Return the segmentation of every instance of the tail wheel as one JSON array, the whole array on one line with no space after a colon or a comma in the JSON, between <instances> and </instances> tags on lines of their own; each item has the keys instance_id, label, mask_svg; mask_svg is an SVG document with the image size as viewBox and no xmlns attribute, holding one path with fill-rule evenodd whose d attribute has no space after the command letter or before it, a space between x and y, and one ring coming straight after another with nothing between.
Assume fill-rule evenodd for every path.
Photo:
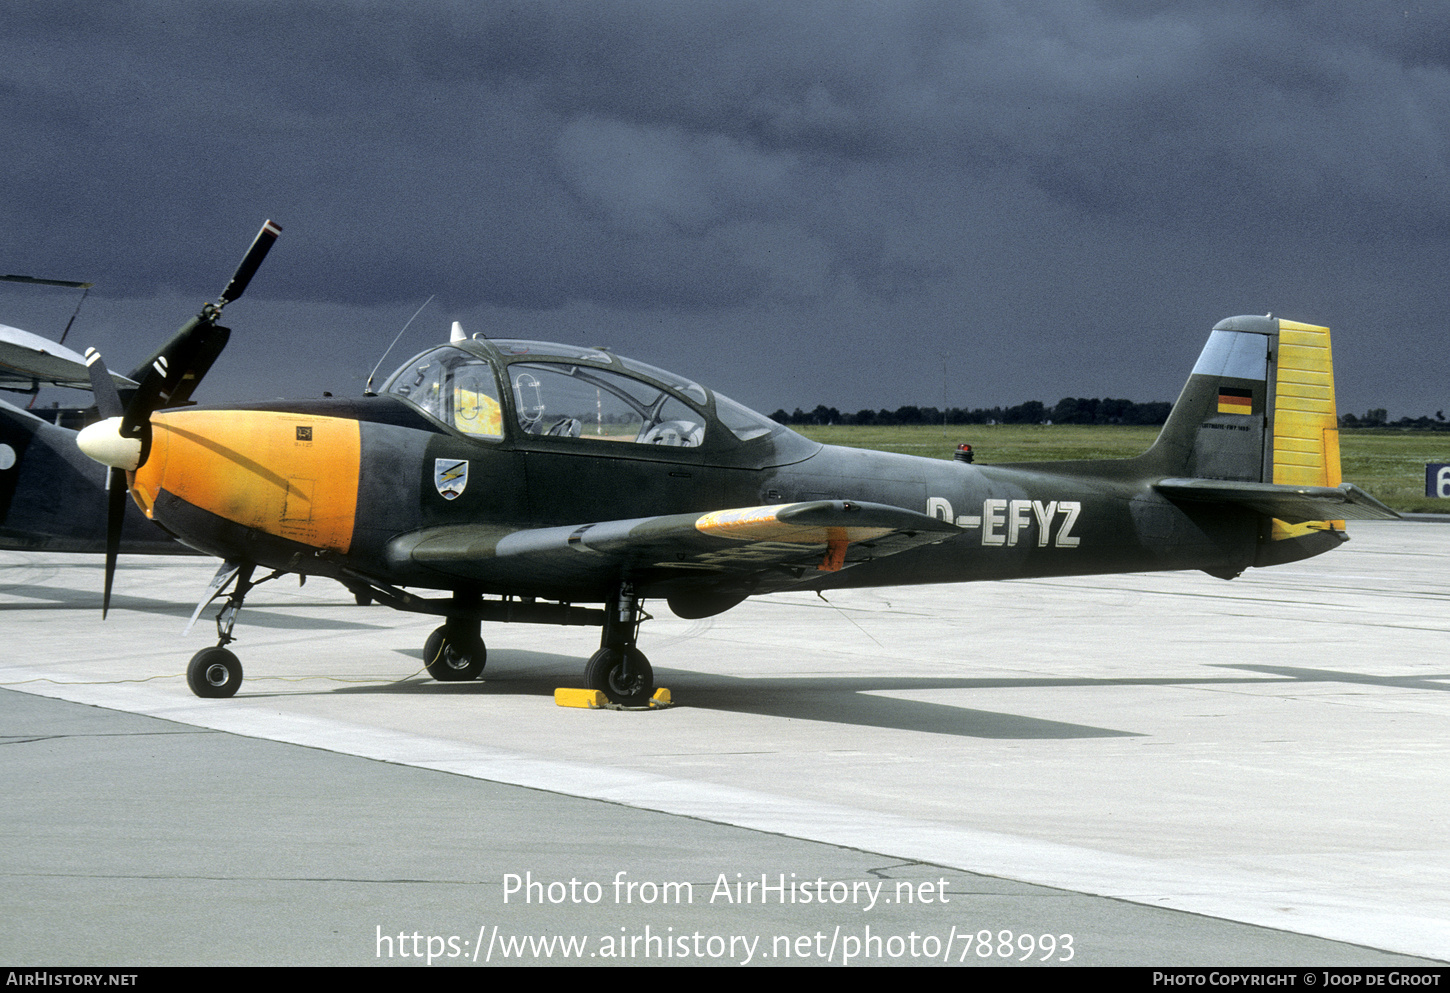
<instances>
[{"instance_id":1,"label":"tail wheel","mask_svg":"<svg viewBox=\"0 0 1450 993\"><path fill-rule=\"evenodd\" d=\"M486 648L482 639L475 636L451 637L445 625L437 629L427 639L424 650L425 665L431 677L439 681L471 681L480 677L486 665Z\"/></svg>"},{"instance_id":2,"label":"tail wheel","mask_svg":"<svg viewBox=\"0 0 1450 993\"><path fill-rule=\"evenodd\" d=\"M225 648L211 647L198 652L190 661L187 671L188 686L196 696L204 698L229 698L235 694L243 679L243 672L241 664L235 655Z\"/></svg>"},{"instance_id":3,"label":"tail wheel","mask_svg":"<svg viewBox=\"0 0 1450 993\"><path fill-rule=\"evenodd\" d=\"M602 691L611 702L624 706L645 706L654 693L653 673L647 658L636 648L631 647L627 649L602 648L591 657L586 667L586 682L591 689ZM626 655L629 664L626 673Z\"/></svg>"}]
</instances>

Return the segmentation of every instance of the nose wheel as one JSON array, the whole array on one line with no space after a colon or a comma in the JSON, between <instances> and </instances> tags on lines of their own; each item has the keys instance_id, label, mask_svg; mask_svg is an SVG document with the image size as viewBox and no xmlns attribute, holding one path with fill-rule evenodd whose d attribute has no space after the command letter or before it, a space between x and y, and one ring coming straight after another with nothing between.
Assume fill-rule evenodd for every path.
<instances>
[{"instance_id":1,"label":"nose wheel","mask_svg":"<svg viewBox=\"0 0 1450 993\"><path fill-rule=\"evenodd\" d=\"M195 654L187 667L187 683L196 696L204 698L228 698L234 695L242 682L243 674L241 663L233 653L223 647L209 647Z\"/></svg>"},{"instance_id":2,"label":"nose wheel","mask_svg":"<svg viewBox=\"0 0 1450 993\"><path fill-rule=\"evenodd\" d=\"M218 645L200 651L193 656L187 667L187 685L197 697L217 699L233 697L240 686L243 678L242 666L236 655L224 647L234 640L232 632L247 593L257 585L278 577L282 573L278 570L256 582L252 582L254 564L228 561L219 568L202 600L192 617L193 624L205 607L235 580L235 585L216 618Z\"/></svg>"}]
</instances>

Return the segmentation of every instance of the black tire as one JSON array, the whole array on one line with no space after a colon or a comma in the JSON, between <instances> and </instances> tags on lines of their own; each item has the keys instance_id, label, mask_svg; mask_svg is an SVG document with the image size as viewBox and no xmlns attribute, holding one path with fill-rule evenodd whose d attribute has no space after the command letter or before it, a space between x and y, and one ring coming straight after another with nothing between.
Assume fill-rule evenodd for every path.
<instances>
[{"instance_id":1,"label":"black tire","mask_svg":"<svg viewBox=\"0 0 1450 993\"><path fill-rule=\"evenodd\" d=\"M589 688L602 691L611 702L624 706L645 706L653 696L654 686L652 669L646 657L636 648L628 649L630 662L631 676L626 679L624 672L625 651L614 648L604 648L594 654L587 663L585 679Z\"/></svg>"},{"instance_id":2,"label":"black tire","mask_svg":"<svg viewBox=\"0 0 1450 993\"><path fill-rule=\"evenodd\" d=\"M354 598L357 605L364 607L370 606L373 602L373 598L370 593L360 592L354 592Z\"/></svg>"},{"instance_id":3,"label":"black tire","mask_svg":"<svg viewBox=\"0 0 1450 993\"><path fill-rule=\"evenodd\" d=\"M439 681L470 681L480 678L486 664L486 648L481 638L465 638L460 641L450 638L445 625L432 632L425 643L424 654L425 665L431 677Z\"/></svg>"},{"instance_id":4,"label":"black tire","mask_svg":"<svg viewBox=\"0 0 1450 993\"><path fill-rule=\"evenodd\" d=\"M209 647L195 654L190 662L187 671L187 682L194 695L203 698L230 698L236 693L243 679L242 665L234 654L222 647Z\"/></svg>"}]
</instances>

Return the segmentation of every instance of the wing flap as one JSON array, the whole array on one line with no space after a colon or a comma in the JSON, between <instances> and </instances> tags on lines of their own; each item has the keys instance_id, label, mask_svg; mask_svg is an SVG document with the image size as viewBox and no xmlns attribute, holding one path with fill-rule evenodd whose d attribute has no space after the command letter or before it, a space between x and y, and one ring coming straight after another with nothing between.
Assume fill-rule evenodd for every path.
<instances>
[{"instance_id":1,"label":"wing flap","mask_svg":"<svg viewBox=\"0 0 1450 993\"><path fill-rule=\"evenodd\" d=\"M1357 486L1347 483L1334 487L1290 485L1208 479L1190 479L1177 478L1161 480L1154 488L1172 501L1228 503L1240 505L1266 516L1294 524L1316 521L1369 520L1400 520L1400 515Z\"/></svg>"}]
</instances>

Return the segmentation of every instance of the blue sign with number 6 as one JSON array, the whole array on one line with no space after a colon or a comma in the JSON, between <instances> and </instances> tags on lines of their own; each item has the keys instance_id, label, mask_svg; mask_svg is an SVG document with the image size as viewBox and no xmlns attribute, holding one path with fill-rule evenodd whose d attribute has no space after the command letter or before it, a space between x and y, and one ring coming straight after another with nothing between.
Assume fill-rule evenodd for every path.
<instances>
[{"instance_id":1,"label":"blue sign with number 6","mask_svg":"<svg viewBox=\"0 0 1450 993\"><path fill-rule=\"evenodd\" d=\"M1426 464L1425 480L1426 484L1425 496L1433 498L1450 498L1450 464L1437 464Z\"/></svg>"}]
</instances>

